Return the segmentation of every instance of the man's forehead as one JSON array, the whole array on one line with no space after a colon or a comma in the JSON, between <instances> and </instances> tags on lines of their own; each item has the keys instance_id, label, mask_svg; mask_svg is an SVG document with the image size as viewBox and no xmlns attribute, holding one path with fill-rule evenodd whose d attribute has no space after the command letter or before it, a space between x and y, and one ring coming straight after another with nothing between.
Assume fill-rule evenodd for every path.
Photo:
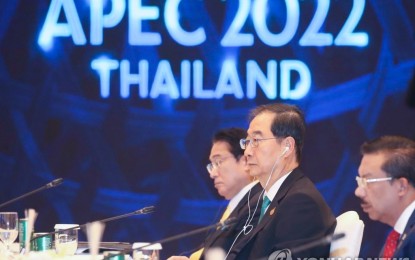
<instances>
[{"instance_id":1,"label":"man's forehead","mask_svg":"<svg viewBox=\"0 0 415 260\"><path fill-rule=\"evenodd\" d=\"M230 146L227 142L223 141L217 141L219 142L215 142L212 147L211 150L209 158L213 158L214 159L222 156L225 154L231 153L230 152Z\"/></svg>"},{"instance_id":2,"label":"man's forehead","mask_svg":"<svg viewBox=\"0 0 415 260\"><path fill-rule=\"evenodd\" d=\"M381 168L383 164L385 159L384 155L380 153L375 153L377 154L368 154L364 155L358 169L359 173L362 177L371 177L381 175L385 175L385 174Z\"/></svg>"},{"instance_id":3,"label":"man's forehead","mask_svg":"<svg viewBox=\"0 0 415 260\"><path fill-rule=\"evenodd\" d=\"M378 165L383 164L386 158L385 154L380 152L375 153L367 154L363 155L362 159L362 163L364 163L368 165Z\"/></svg>"},{"instance_id":4,"label":"man's forehead","mask_svg":"<svg viewBox=\"0 0 415 260\"><path fill-rule=\"evenodd\" d=\"M248 135L263 135L267 133L267 132L271 132L271 125L273 120L274 114L269 112L265 112L256 116L251 122L249 126L248 133Z\"/></svg>"},{"instance_id":5,"label":"man's forehead","mask_svg":"<svg viewBox=\"0 0 415 260\"><path fill-rule=\"evenodd\" d=\"M248 131L248 136L261 136L263 135L263 131L259 130L252 130L251 132L249 128Z\"/></svg>"}]
</instances>

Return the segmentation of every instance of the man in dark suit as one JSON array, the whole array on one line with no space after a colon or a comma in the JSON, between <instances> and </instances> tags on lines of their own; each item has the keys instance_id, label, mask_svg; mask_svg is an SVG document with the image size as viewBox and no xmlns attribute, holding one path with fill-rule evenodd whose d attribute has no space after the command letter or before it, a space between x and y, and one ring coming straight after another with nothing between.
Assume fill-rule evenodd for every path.
<instances>
[{"instance_id":1,"label":"man in dark suit","mask_svg":"<svg viewBox=\"0 0 415 260\"><path fill-rule=\"evenodd\" d=\"M358 171L359 175L356 179L358 184L354 194L361 199L361 206L363 211L367 213L370 219L381 222L388 225L393 228L389 235L380 253L380 257L402 259L415 259L415 143L413 140L399 136L384 136L365 143L361 147L361 152L363 156Z\"/></svg>"},{"instance_id":2,"label":"man in dark suit","mask_svg":"<svg viewBox=\"0 0 415 260\"><path fill-rule=\"evenodd\" d=\"M303 114L297 107L284 104L271 104L259 106L251 112L247 139L241 140L241 146L244 148L250 174L258 179L265 191L262 204L260 222L249 234L243 236L238 244L233 246L227 259L272 259L283 256L291 256L293 260L298 257L328 258L330 244L322 245L299 251L298 247L316 241L332 234L336 224L336 220L327 204L312 182L298 169L301 156L305 131L305 124Z\"/></svg>"},{"instance_id":3,"label":"man in dark suit","mask_svg":"<svg viewBox=\"0 0 415 260\"><path fill-rule=\"evenodd\" d=\"M220 195L229 201L227 208L222 215L221 220L233 217L237 219L236 224L222 230L213 230L206 238L201 249L193 253L190 257L191 260L204 258L204 254L211 248L221 248L226 255L226 252L236 240L239 234L244 232L243 229L248 230L252 229L251 225L256 224L258 220L258 212L255 214L249 207L253 208L255 203L259 201L259 193L263 190L258 182L253 182L252 178L249 174L244 154L239 144L239 140L246 137L246 130L239 128L230 128L221 130L214 135L212 142L212 146L209 159L212 162L207 165L207 169L216 189ZM184 256L173 256L168 259L173 260L190 259ZM247 219L251 219L250 223L247 223Z\"/></svg>"}]
</instances>

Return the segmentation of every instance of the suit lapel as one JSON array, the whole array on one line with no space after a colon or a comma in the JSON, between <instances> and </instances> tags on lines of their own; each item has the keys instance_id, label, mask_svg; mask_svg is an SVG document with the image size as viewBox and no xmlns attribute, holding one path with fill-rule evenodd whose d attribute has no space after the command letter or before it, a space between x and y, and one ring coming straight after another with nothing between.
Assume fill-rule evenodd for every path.
<instances>
[{"instance_id":1,"label":"suit lapel","mask_svg":"<svg viewBox=\"0 0 415 260\"><path fill-rule=\"evenodd\" d=\"M303 176L301 172L297 169L295 169L286 179L281 186L271 203L264 215L256 230L257 230L257 232L263 229L263 228L276 215L278 211L278 206L281 201L286 195L287 193L295 182Z\"/></svg>"},{"instance_id":2,"label":"suit lapel","mask_svg":"<svg viewBox=\"0 0 415 260\"><path fill-rule=\"evenodd\" d=\"M277 193L264 215L258 226L253 229L249 238L244 241L244 246L259 232L270 222L273 218L278 216L278 206L281 201L286 195L287 193L297 180L303 177L303 175L300 170L297 168L293 170L283 183ZM261 199L261 204L262 202L262 197Z\"/></svg>"},{"instance_id":3,"label":"suit lapel","mask_svg":"<svg viewBox=\"0 0 415 260\"><path fill-rule=\"evenodd\" d=\"M404 232L400 238L398 244L397 249L396 247L395 254L399 251L406 242L406 240L412 232L415 232L415 211L413 211L411 217L410 217L406 226Z\"/></svg>"},{"instance_id":4,"label":"suit lapel","mask_svg":"<svg viewBox=\"0 0 415 260\"><path fill-rule=\"evenodd\" d=\"M229 218L234 217L239 218L237 217L241 217L241 212L246 206L247 208L248 196L249 192L247 192L237 206L231 213L229 217ZM205 241L204 246L206 248L210 247L224 232L227 232L227 230L216 230L216 231L212 233L207 237ZM253 186L251 189L250 199L251 201L251 208L252 206L252 201L257 201L257 198L259 193L262 189L261 185L258 183L258 184ZM246 220L238 220L238 222L244 221L243 222ZM235 227L229 227L232 229Z\"/></svg>"}]
</instances>

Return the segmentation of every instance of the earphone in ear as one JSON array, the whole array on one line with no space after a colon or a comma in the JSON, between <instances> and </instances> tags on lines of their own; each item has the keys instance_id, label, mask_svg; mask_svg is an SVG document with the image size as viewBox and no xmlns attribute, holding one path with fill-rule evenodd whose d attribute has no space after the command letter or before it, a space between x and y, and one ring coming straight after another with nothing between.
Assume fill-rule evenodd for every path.
<instances>
[{"instance_id":1,"label":"earphone in ear","mask_svg":"<svg viewBox=\"0 0 415 260\"><path fill-rule=\"evenodd\" d=\"M284 150L281 155L281 157L285 155L289 150L289 148L290 148L288 144L287 144L284 149Z\"/></svg>"}]
</instances>

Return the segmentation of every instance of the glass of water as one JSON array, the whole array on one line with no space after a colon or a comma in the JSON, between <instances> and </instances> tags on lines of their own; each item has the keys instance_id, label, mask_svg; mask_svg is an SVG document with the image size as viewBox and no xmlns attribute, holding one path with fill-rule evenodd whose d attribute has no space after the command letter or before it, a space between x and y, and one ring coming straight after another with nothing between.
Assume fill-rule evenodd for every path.
<instances>
[{"instance_id":1,"label":"glass of water","mask_svg":"<svg viewBox=\"0 0 415 260\"><path fill-rule=\"evenodd\" d=\"M71 256L75 254L78 246L78 232L79 226L77 225L64 225L65 227L64 229L60 229L55 227L55 231L58 231L55 235L55 246L56 252L58 255L67 256Z\"/></svg>"},{"instance_id":2,"label":"glass of water","mask_svg":"<svg viewBox=\"0 0 415 260\"><path fill-rule=\"evenodd\" d=\"M0 237L1 241L5 244L7 253L8 254L10 249L9 249L11 244L15 241L18 235L18 216L17 212L0 212Z\"/></svg>"}]
</instances>

